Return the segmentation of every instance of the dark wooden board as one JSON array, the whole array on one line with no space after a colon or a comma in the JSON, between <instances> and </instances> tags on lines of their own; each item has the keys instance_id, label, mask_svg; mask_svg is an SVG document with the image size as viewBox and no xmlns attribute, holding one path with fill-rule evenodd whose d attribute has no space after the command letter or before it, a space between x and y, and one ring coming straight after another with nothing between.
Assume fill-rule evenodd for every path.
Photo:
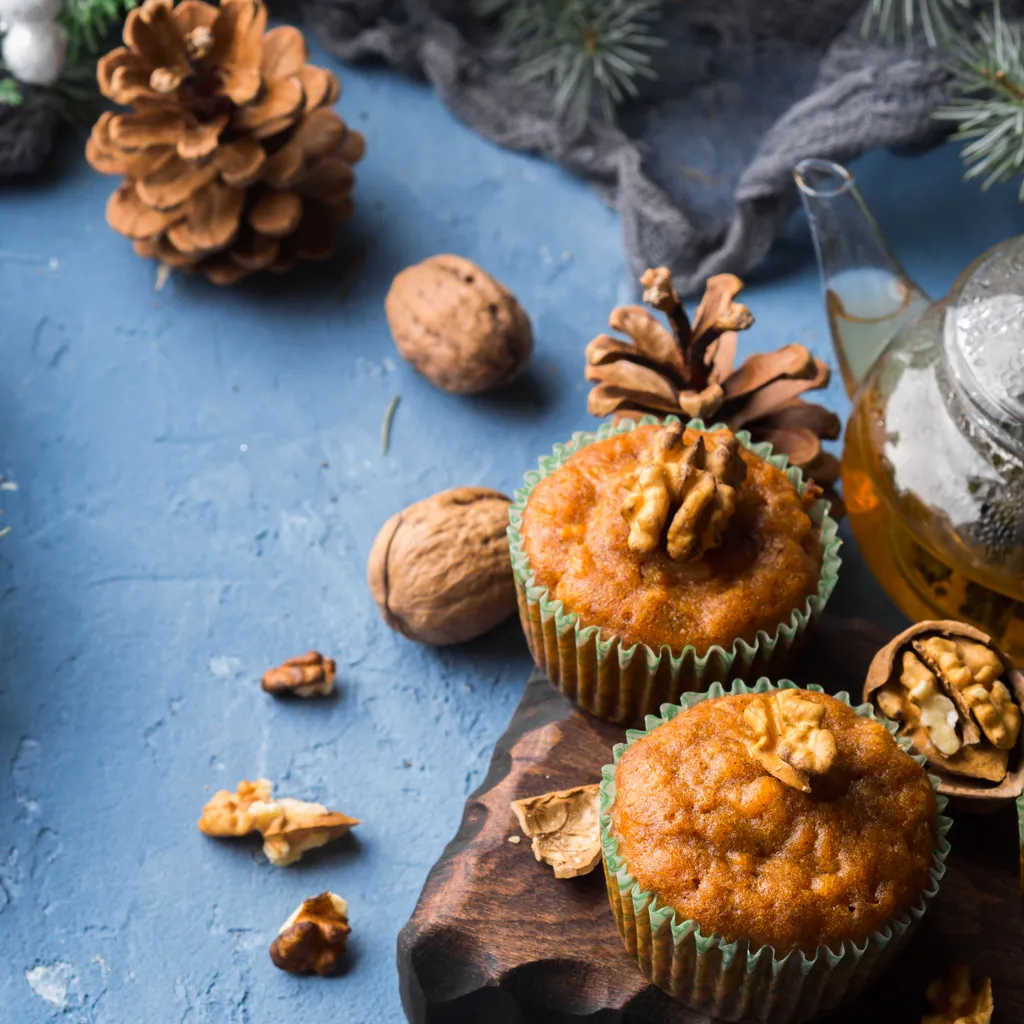
<instances>
[{"instance_id":1,"label":"dark wooden board","mask_svg":"<svg viewBox=\"0 0 1024 1024\"><path fill-rule=\"evenodd\" d=\"M548 866L534 861L527 839L515 846L506 840L519 831L509 805L513 799L599 780L601 767L610 761L610 747L623 738L623 731L580 712L539 676L532 677L508 728L496 746L487 778L468 800L460 828L428 876L414 913L397 938L402 1005L413 1024L444 1024L481 1021L485 1024L542 1024L644 1022L707 1024L710 1018L690 1011L648 983L623 950L614 926L600 869L580 879L556 880ZM926 1009L923 994L927 981L956 961L994 978L997 1022L1024 1022L1024 954L1015 812L1009 807L986 818L953 812L952 850L942 887L910 945L875 988L852 1006L829 1018L835 1024L914 1024ZM858 695L871 655L891 637L872 624L826 618L792 674L797 682L815 682L832 692L844 689Z\"/></svg>"}]
</instances>

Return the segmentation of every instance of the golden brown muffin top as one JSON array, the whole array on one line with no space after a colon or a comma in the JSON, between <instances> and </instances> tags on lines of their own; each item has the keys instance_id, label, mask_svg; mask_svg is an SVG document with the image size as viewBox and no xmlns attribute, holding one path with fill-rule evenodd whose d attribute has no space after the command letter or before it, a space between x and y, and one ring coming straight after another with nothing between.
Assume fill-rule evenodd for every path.
<instances>
[{"instance_id":1,"label":"golden brown muffin top","mask_svg":"<svg viewBox=\"0 0 1024 1024\"><path fill-rule=\"evenodd\" d=\"M834 735L837 756L826 774L814 778L810 795L774 779L747 751L752 738L742 714L755 695L737 695L706 699L632 744L623 754L615 772L616 796L611 812L611 832L618 837L620 854L643 889L655 893L683 919L696 920L705 936L715 931L730 940L748 939L754 945L771 945L779 956L798 948L810 954L822 943L837 950L844 939L858 942L915 903L928 884L937 827L937 802L924 769L900 749L882 724L857 715L849 706L827 695L800 690L800 696L826 706L822 725Z\"/></svg>"},{"instance_id":2,"label":"golden brown muffin top","mask_svg":"<svg viewBox=\"0 0 1024 1024\"><path fill-rule=\"evenodd\" d=\"M816 590L823 556L818 532L788 476L744 447L740 452L747 467L746 479L736 490L736 508L719 547L690 562L672 560L663 545L649 555L635 555L628 547L629 526L621 511L639 460L651 446L659 425L646 425L588 445L539 482L526 503L521 526L524 548L537 581L570 612L578 613L583 625L596 625L630 645L641 641L657 651L664 645L678 651L692 643L700 655L716 644L728 650L738 637L752 643L759 628L771 632ZM684 440L691 445L701 432L687 429Z\"/></svg>"}]
</instances>

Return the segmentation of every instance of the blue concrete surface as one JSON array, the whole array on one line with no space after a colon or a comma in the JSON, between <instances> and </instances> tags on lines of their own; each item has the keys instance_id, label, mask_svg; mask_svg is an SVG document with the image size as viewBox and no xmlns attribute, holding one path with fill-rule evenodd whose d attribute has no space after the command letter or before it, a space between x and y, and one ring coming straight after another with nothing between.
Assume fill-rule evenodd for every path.
<instances>
[{"instance_id":1,"label":"blue concrete surface","mask_svg":"<svg viewBox=\"0 0 1024 1024\"><path fill-rule=\"evenodd\" d=\"M153 269L105 226L102 211L113 180L92 173L73 145L44 181L4 187L0 200L0 469L18 488L0 491L6 535L0 547L0 1021L210 1024L402 1021L394 961L394 940L517 701L530 664L515 622L472 645L444 650L423 649L384 628L366 591L365 560L379 524L407 503L456 484L480 484L511 491L540 452L592 422L586 414L581 350L617 302L630 297L615 215L578 182L543 162L498 150L454 121L427 90L387 73L343 68L342 112L369 137L353 227L366 260L348 284L330 267L227 291L176 278L157 294ZM514 290L533 319L538 342L530 376L504 394L459 399L436 391L396 358L381 303L391 276L411 262L445 250L479 261ZM1024 224L1011 188L984 195L960 183L956 155L944 149L912 162L874 154L858 166L865 193L896 248L925 287L940 293L969 258ZM213 790L262 775L277 781L281 794L317 799L364 820L353 838L284 871L267 865L255 842L207 840L194 828L201 806ZM809 241L797 220L745 297L759 320L743 341L750 351L797 339L830 358ZM272 968L266 951L277 927L300 900L329 886L351 902L351 968L339 980L295 979ZM257 685L263 669L313 646L339 659L340 696L321 703L275 703ZM847 614L891 614L850 547L833 607ZM388 455L380 454L380 419L393 395L401 395ZM827 399L846 411L838 381Z\"/></svg>"}]
</instances>

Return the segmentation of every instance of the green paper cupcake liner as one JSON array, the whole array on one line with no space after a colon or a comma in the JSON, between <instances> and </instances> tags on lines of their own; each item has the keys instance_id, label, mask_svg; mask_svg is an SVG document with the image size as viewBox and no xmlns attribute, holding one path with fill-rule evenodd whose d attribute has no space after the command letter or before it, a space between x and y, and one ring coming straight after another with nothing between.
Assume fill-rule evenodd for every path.
<instances>
[{"instance_id":1,"label":"green paper cupcake liner","mask_svg":"<svg viewBox=\"0 0 1024 1024\"><path fill-rule=\"evenodd\" d=\"M678 653L664 645L659 652L644 644L624 646L618 637L596 626L581 622L578 614L566 611L561 601L553 600L532 572L520 532L525 505L537 484L564 464L576 452L590 444L643 425L678 421L678 416L661 419L648 415L639 420L603 424L596 432L577 432L569 443L555 445L552 455L539 459L539 469L526 473L524 488L517 490L510 510L509 543L522 624L535 662L556 688L581 707L600 718L622 724L637 724L664 704L678 701L684 692L704 690L713 682L782 675L820 614L835 587L840 563L837 524L828 514L829 502L820 499L809 512L812 522L819 527L822 549L822 566L817 590L771 633L759 630L752 644L740 638L728 650L715 644L701 656L691 644ZM801 495L805 488L803 474L782 455L773 455L770 443L753 444L747 431L735 434L743 445L786 473ZM721 424L706 427L702 420L694 419L686 427L704 430L716 430Z\"/></svg>"},{"instance_id":2,"label":"green paper cupcake liner","mask_svg":"<svg viewBox=\"0 0 1024 1024\"><path fill-rule=\"evenodd\" d=\"M604 870L611 906L622 942L647 978L688 1006L724 1021L752 1020L765 1024L797 1024L829 1011L853 999L880 974L909 939L939 887L950 847L946 836L952 821L941 813L948 801L938 793L938 826L929 886L912 907L866 938L861 945L845 941L837 952L823 945L811 957L798 950L777 958L771 946L752 947L747 941L729 941L717 932L704 936L695 920L680 920L672 908L661 904L655 894L642 890L619 852L618 839L610 834L610 811L615 799L615 771L622 754L635 741L704 699L731 694L760 693L797 686L786 679L774 684L762 677L752 687L737 679L727 691L717 682L707 692L686 694L682 705L664 705L659 716L648 716L644 730L627 730L626 741L613 748L614 764L603 767L600 791L600 821ZM869 703L853 707L857 714L880 722L895 736L895 725L875 715ZM910 741L896 738L902 749L910 753ZM835 697L852 706L848 693L841 692ZM929 775L933 788L938 789L939 778ZM926 758L911 754L923 767Z\"/></svg>"}]
</instances>

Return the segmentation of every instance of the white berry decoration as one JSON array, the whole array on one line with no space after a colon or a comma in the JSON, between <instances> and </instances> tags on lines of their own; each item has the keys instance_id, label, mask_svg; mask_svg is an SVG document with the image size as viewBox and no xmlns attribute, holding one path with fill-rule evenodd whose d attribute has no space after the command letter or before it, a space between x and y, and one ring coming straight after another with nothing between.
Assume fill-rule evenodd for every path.
<instances>
[{"instance_id":1,"label":"white berry decoration","mask_svg":"<svg viewBox=\"0 0 1024 1024\"><path fill-rule=\"evenodd\" d=\"M0 0L0 20L10 26L20 23L28 22L49 24L55 21L62 7L62 0Z\"/></svg>"},{"instance_id":2,"label":"white berry decoration","mask_svg":"<svg viewBox=\"0 0 1024 1024\"><path fill-rule=\"evenodd\" d=\"M44 85L52 84L57 78L64 64L67 48L67 38L65 30L57 24L23 22L12 24L2 40L2 57L8 71L18 80L27 84Z\"/></svg>"}]
</instances>

